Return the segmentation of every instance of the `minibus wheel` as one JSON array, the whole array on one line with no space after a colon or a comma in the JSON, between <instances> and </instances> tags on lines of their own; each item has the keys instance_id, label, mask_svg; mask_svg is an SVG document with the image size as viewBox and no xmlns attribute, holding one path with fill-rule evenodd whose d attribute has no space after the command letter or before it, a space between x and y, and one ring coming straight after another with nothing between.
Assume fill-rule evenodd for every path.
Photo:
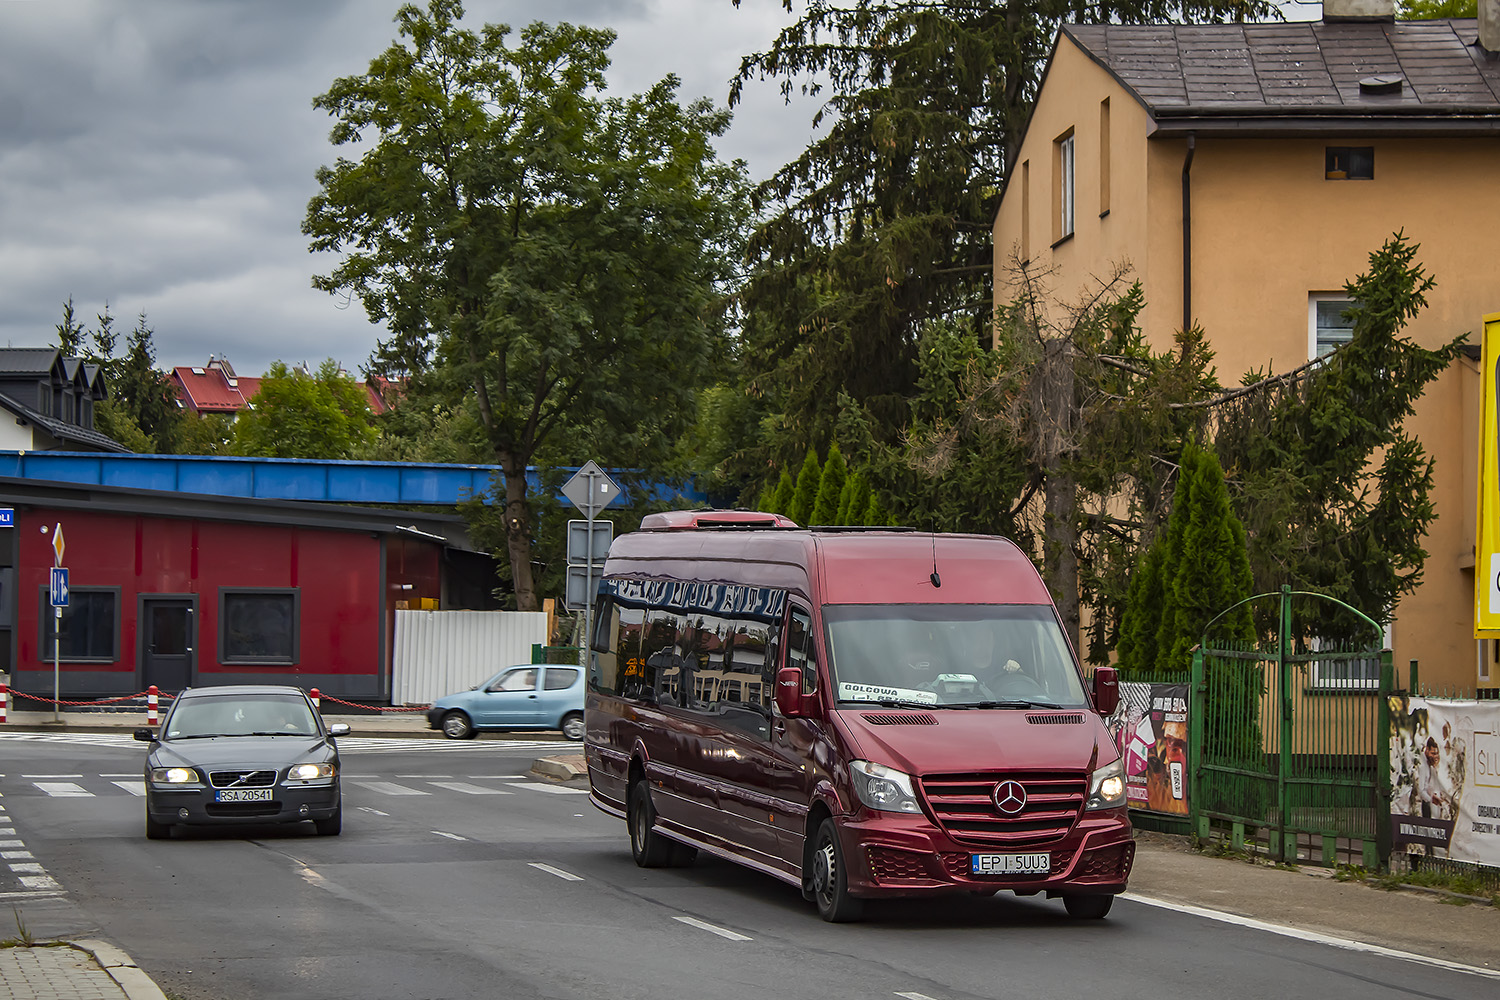
<instances>
[{"instance_id":1,"label":"minibus wheel","mask_svg":"<svg viewBox=\"0 0 1500 1000\"><path fill-rule=\"evenodd\" d=\"M671 860L673 842L654 831L655 814L647 781L640 778L631 788L628 801L627 820L633 857L638 866L648 868L667 866Z\"/></svg>"},{"instance_id":2,"label":"minibus wheel","mask_svg":"<svg viewBox=\"0 0 1500 1000\"><path fill-rule=\"evenodd\" d=\"M833 818L825 818L819 828L815 839L812 860L812 882L814 898L821 916L828 922L845 922L859 919L863 909L863 901L850 895L848 891L845 860Z\"/></svg>"},{"instance_id":3,"label":"minibus wheel","mask_svg":"<svg viewBox=\"0 0 1500 1000\"><path fill-rule=\"evenodd\" d=\"M1113 895L1064 895L1063 900L1068 916L1073 919L1101 919L1106 916L1112 907Z\"/></svg>"}]
</instances>

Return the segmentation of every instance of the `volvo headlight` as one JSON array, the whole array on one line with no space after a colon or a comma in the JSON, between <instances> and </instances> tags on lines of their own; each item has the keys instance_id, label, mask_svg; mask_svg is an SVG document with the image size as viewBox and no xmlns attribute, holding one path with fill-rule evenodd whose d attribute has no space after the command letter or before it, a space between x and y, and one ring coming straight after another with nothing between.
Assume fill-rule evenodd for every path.
<instances>
[{"instance_id":1,"label":"volvo headlight","mask_svg":"<svg viewBox=\"0 0 1500 1000\"><path fill-rule=\"evenodd\" d=\"M287 781L311 781L330 778L335 774L332 763L323 763L317 764L305 763L292 766L289 770L287 776Z\"/></svg>"},{"instance_id":2,"label":"volvo headlight","mask_svg":"<svg viewBox=\"0 0 1500 1000\"><path fill-rule=\"evenodd\" d=\"M156 783L169 784L176 784L193 783L198 781L197 773L193 769L178 767L171 767L167 768L152 768L151 773L151 780Z\"/></svg>"},{"instance_id":3,"label":"volvo headlight","mask_svg":"<svg viewBox=\"0 0 1500 1000\"><path fill-rule=\"evenodd\" d=\"M1092 772L1088 797L1085 806L1085 810L1094 810L1120 807L1126 805L1125 782L1122 759L1117 759L1111 763L1099 768Z\"/></svg>"},{"instance_id":4,"label":"volvo headlight","mask_svg":"<svg viewBox=\"0 0 1500 1000\"><path fill-rule=\"evenodd\" d=\"M855 760L850 765L851 780L858 796L865 806L876 810L919 814L921 810L914 794L910 776L887 766L867 761Z\"/></svg>"}]
</instances>

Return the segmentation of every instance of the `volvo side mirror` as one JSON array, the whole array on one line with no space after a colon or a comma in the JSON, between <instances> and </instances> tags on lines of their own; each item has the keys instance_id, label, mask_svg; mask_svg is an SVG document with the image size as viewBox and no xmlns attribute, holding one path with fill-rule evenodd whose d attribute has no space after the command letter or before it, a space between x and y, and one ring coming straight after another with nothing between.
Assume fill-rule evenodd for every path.
<instances>
[{"instance_id":1,"label":"volvo side mirror","mask_svg":"<svg viewBox=\"0 0 1500 1000\"><path fill-rule=\"evenodd\" d=\"M133 735L134 740L145 742L152 742L155 738L153 731L148 728L139 728L134 730Z\"/></svg>"},{"instance_id":2,"label":"volvo side mirror","mask_svg":"<svg viewBox=\"0 0 1500 1000\"><path fill-rule=\"evenodd\" d=\"M1103 716L1108 717L1116 711L1120 700L1118 673L1116 668L1108 666L1095 667L1093 675L1093 694L1096 710Z\"/></svg>"},{"instance_id":3,"label":"volvo side mirror","mask_svg":"<svg viewBox=\"0 0 1500 1000\"><path fill-rule=\"evenodd\" d=\"M802 679L802 670L796 667L784 667L776 674L775 698L776 704L782 715L791 718L803 716Z\"/></svg>"}]
</instances>

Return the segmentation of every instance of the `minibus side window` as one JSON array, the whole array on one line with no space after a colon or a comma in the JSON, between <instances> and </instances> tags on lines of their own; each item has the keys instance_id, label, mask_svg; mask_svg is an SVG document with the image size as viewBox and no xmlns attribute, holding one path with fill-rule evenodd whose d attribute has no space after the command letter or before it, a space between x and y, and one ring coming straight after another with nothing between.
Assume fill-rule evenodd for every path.
<instances>
[{"instance_id":1,"label":"minibus side window","mask_svg":"<svg viewBox=\"0 0 1500 1000\"><path fill-rule=\"evenodd\" d=\"M644 673L640 650L645 613L641 608L623 607L609 600L600 610L594 633L590 678L591 689L597 693L608 695L619 695L632 683L638 685Z\"/></svg>"},{"instance_id":2,"label":"minibus side window","mask_svg":"<svg viewBox=\"0 0 1500 1000\"><path fill-rule=\"evenodd\" d=\"M790 611L787 635L787 665L801 670L803 680L802 691L805 695L813 693L817 687L817 667L815 647L813 639L811 617L807 611L794 606Z\"/></svg>"},{"instance_id":3,"label":"minibus side window","mask_svg":"<svg viewBox=\"0 0 1500 1000\"><path fill-rule=\"evenodd\" d=\"M674 706L682 705L683 687L683 662L678 646L679 634L679 617L674 613L654 608L647 613L640 649L640 675L631 677L622 690L623 696L635 700Z\"/></svg>"}]
</instances>

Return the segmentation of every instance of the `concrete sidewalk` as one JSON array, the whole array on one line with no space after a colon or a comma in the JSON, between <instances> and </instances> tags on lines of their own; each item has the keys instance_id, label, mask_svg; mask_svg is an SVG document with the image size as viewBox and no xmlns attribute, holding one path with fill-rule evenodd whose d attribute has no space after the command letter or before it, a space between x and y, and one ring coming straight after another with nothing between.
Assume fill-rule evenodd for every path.
<instances>
[{"instance_id":1,"label":"concrete sidewalk","mask_svg":"<svg viewBox=\"0 0 1500 1000\"><path fill-rule=\"evenodd\" d=\"M102 941L80 941L55 944L0 948L0 997L4 1000L165 1000L165 995L149 977L137 967L124 952Z\"/></svg>"}]
</instances>

